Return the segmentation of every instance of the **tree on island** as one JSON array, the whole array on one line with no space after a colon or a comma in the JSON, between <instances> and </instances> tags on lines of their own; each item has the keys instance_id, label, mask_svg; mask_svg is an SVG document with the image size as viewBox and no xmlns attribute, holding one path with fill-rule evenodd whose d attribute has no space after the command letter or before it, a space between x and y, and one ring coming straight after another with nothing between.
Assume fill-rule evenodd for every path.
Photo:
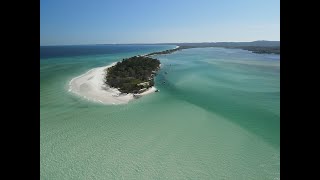
<instances>
[{"instance_id":1,"label":"tree on island","mask_svg":"<svg viewBox=\"0 0 320 180\"><path fill-rule=\"evenodd\" d=\"M110 87L118 88L120 92L125 93L140 93L144 90L154 85L154 81L155 71L159 70L160 60L152 58L143 56L135 56L123 60L119 62L114 66L110 67L107 71L106 82Z\"/></svg>"}]
</instances>

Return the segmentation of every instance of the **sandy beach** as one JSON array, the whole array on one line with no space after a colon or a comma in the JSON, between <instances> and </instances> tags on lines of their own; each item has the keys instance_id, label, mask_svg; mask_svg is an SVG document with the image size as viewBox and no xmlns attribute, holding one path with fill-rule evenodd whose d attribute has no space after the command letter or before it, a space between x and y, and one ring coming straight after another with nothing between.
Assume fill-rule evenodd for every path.
<instances>
[{"instance_id":1,"label":"sandy beach","mask_svg":"<svg viewBox=\"0 0 320 180\"><path fill-rule=\"evenodd\" d=\"M113 66L117 63L115 62L107 66L95 68L90 70L84 74L74 78L70 81L69 86L69 91L72 92L89 100L106 104L125 104L134 99L142 96L147 95L156 91L155 87L150 88L144 92L137 95L129 93L130 94L122 94L117 88L112 88L104 83L106 73L108 68Z\"/></svg>"}]
</instances>

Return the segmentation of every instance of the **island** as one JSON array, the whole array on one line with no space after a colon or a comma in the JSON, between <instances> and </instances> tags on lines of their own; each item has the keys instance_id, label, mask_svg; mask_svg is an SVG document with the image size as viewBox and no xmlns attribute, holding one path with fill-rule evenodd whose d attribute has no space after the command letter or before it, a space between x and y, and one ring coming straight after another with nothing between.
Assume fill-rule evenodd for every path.
<instances>
[{"instance_id":1,"label":"island","mask_svg":"<svg viewBox=\"0 0 320 180\"><path fill-rule=\"evenodd\" d=\"M130 101L155 92L160 92L154 86L154 78L159 70L161 65L159 60L149 57L145 55L139 55L124 59L120 60L122 61L112 63L106 66L100 67L95 68L90 70L84 74L74 78L69 82L69 92L79 95L88 100L98 102L104 104L112 104L117 105L122 104L126 104Z\"/></svg>"},{"instance_id":2,"label":"island","mask_svg":"<svg viewBox=\"0 0 320 180\"><path fill-rule=\"evenodd\" d=\"M111 87L116 88L122 93L130 93L139 94L144 92L148 89L154 86L154 77L156 73L160 68L160 60L156 59L146 56L136 56L124 59L120 62L113 66L107 69L107 75L106 73L105 83Z\"/></svg>"},{"instance_id":3,"label":"island","mask_svg":"<svg viewBox=\"0 0 320 180\"><path fill-rule=\"evenodd\" d=\"M160 92L154 87L154 79L161 65L159 60L151 57L158 55L164 55L185 49L194 48L213 47L234 48L238 48L250 51L254 53L280 54L280 41L255 41L253 42L234 42L200 43L176 43L172 44L166 43L166 45L176 45L175 48L143 55L139 55L124 59L119 62L115 62L102 67L98 67L90 70L86 73L72 79L69 83L69 91L85 98L89 100L99 102L105 104L126 104L130 101L139 97L156 92Z\"/></svg>"}]
</instances>

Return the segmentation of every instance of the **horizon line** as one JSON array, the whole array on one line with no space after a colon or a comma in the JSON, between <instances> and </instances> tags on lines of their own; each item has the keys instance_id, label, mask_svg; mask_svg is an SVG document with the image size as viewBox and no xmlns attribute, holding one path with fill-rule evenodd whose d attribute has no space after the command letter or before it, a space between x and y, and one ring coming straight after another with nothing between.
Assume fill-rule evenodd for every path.
<instances>
[{"instance_id":1,"label":"horizon line","mask_svg":"<svg viewBox=\"0 0 320 180\"><path fill-rule=\"evenodd\" d=\"M164 42L154 43L108 43L88 44L67 44L49 45L41 45L40 43L40 47L43 46L76 46L93 45L155 45L159 44L164 45L169 44L167 45L172 45L186 43L215 43L236 42L243 42L241 43L248 42L266 41L280 42L280 40L256 40L252 41L222 41L200 42L170 42L162 43Z\"/></svg>"}]
</instances>

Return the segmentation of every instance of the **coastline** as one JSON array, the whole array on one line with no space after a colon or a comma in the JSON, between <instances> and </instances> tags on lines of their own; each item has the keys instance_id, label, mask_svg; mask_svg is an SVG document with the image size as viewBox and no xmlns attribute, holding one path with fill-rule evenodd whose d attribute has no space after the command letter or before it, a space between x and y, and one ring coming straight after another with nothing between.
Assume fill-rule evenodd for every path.
<instances>
[{"instance_id":1,"label":"coastline","mask_svg":"<svg viewBox=\"0 0 320 180\"><path fill-rule=\"evenodd\" d=\"M112 88L104 82L105 76L108 68L109 68L117 64L117 61L106 66L94 68L83 74L72 79L69 83L69 91L90 101L98 102L104 104L110 105L125 104L132 100L152 93L158 90L153 86L142 93L138 94L129 93L125 94L121 93L118 89Z\"/></svg>"},{"instance_id":2,"label":"coastline","mask_svg":"<svg viewBox=\"0 0 320 180\"><path fill-rule=\"evenodd\" d=\"M74 78L69 82L69 91L90 101L98 102L104 104L109 105L126 104L130 101L155 92L158 90L153 86L149 88L143 92L139 94L127 93L121 93L117 88L113 88L104 82L105 78L108 68L114 66L118 62L114 62L106 66L94 68L81 75ZM148 54L144 54L142 55L136 55L139 56L148 56ZM181 46L177 46L171 50L177 49ZM159 67L161 67L161 63L160 65Z\"/></svg>"}]
</instances>

